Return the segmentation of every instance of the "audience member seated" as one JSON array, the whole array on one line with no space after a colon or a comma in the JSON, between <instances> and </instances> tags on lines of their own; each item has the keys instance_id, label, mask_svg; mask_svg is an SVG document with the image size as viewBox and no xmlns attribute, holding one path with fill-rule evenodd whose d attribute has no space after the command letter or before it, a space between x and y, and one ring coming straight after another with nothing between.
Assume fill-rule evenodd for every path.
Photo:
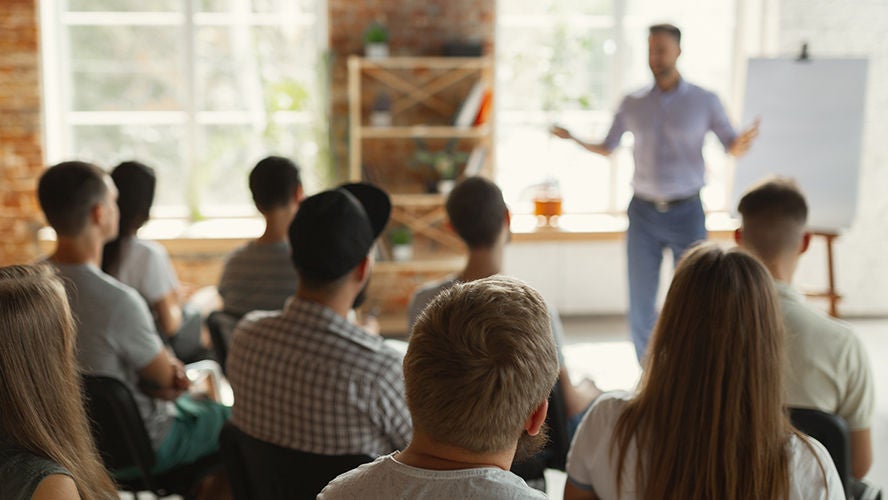
<instances>
[{"instance_id":1,"label":"audience member seated","mask_svg":"<svg viewBox=\"0 0 888 500\"><path fill-rule=\"evenodd\" d=\"M167 339L178 357L187 361L202 359L207 356L207 336L202 334L200 309L194 304L184 303L176 273L165 248L156 242L139 239L135 233L149 220L155 194L156 176L152 168L137 162L123 162L112 170L111 177L118 191L119 220L117 237L105 244L102 259L102 270L126 285L135 289L147 302L154 317L157 328Z\"/></svg>"},{"instance_id":2,"label":"audience member seated","mask_svg":"<svg viewBox=\"0 0 888 500\"><path fill-rule=\"evenodd\" d=\"M271 156L259 161L249 175L249 185L255 205L265 219L266 227L262 236L233 252L228 258L223 270L218 289L219 293L223 299L225 312L238 318L253 310L281 310L286 300L296 292L299 278L291 262L291 252L287 231L303 197L299 168L289 159L275 156Z\"/></svg>"},{"instance_id":3,"label":"audience member seated","mask_svg":"<svg viewBox=\"0 0 888 500\"><path fill-rule=\"evenodd\" d=\"M347 320L348 312L363 300L373 264L374 243L387 223L391 209L389 198L383 191L366 184L350 184L320 193L304 200L289 229L289 240L292 247L292 262L299 276L300 286L295 296L288 300L282 311L252 311L240 321L233 335L227 362L228 374L234 393L233 423L249 436L283 447L321 455L365 455L376 457L404 447L410 439L412 427L403 392L402 357L378 336L369 333Z\"/></svg>"},{"instance_id":4,"label":"audience member seated","mask_svg":"<svg viewBox=\"0 0 888 500\"><path fill-rule=\"evenodd\" d=\"M678 266L654 332L638 394L606 393L594 403L577 430L568 459L565 499L597 498L610 499L654 498L663 499L714 498L723 499L843 499L844 492L833 462L821 444L793 429L784 411L785 399L782 381L785 345L776 293L767 270L753 257L739 250L724 251L714 244L704 244L689 251Z\"/></svg>"},{"instance_id":5,"label":"audience member seated","mask_svg":"<svg viewBox=\"0 0 888 500\"><path fill-rule=\"evenodd\" d=\"M467 282L499 274L502 269L505 246L511 238L510 215L499 187L491 181L481 177L471 177L464 180L453 189L447 198L446 207L450 225L467 246L469 254L466 266L461 273L423 286L415 292L408 309L408 331L412 330L420 314L430 301L441 292L459 282ZM563 328L558 311L549 306L553 334L557 345L560 367L559 380L568 413L573 418L570 427L572 432L584 412L600 391L591 380L586 379L578 387L572 384L564 362L562 353L563 337Z\"/></svg>"},{"instance_id":6,"label":"audience member seated","mask_svg":"<svg viewBox=\"0 0 888 500\"><path fill-rule=\"evenodd\" d=\"M117 497L114 487L96 452L89 429L78 382L79 376L74 357L75 332L63 285L48 266L12 266L0 268L0 498L8 500L110 499Z\"/></svg>"},{"instance_id":7,"label":"audience member seated","mask_svg":"<svg viewBox=\"0 0 888 500\"><path fill-rule=\"evenodd\" d=\"M531 488L508 470L516 454L530 457L545 443L546 435L543 428L548 406L548 395L557 378L559 367L546 304L540 295L529 286L510 278L492 277L447 287L427 306L415 325L404 361L404 375L408 404L414 425L414 436L407 449L387 455L336 478L321 493L319 498L332 499L370 498L431 498L517 499L548 498L545 494Z\"/></svg>"},{"instance_id":8,"label":"audience member seated","mask_svg":"<svg viewBox=\"0 0 888 500\"><path fill-rule=\"evenodd\" d=\"M759 258L769 270L775 281L787 334L787 352L789 363L786 377L788 405L792 407L811 408L838 415L845 420L850 431L852 475L859 480L865 476L872 462L871 425L874 409L874 384L868 355L860 341L846 324L832 319L804 303L802 295L792 287L791 282L800 257L808 248L811 234L806 231L808 208L803 194L792 180L777 178L765 181L749 190L740 200L738 210L742 218L742 224L735 234L738 244Z\"/></svg>"},{"instance_id":9,"label":"audience member seated","mask_svg":"<svg viewBox=\"0 0 888 500\"><path fill-rule=\"evenodd\" d=\"M57 236L56 250L47 261L57 268L65 284L77 328L77 357L81 370L86 373L114 377L126 384L134 396L156 454L156 472L160 473L177 465L190 463L217 450L219 432L231 409L212 401L181 396L190 387L182 363L164 347L145 302L136 291L101 271L99 267L104 243L117 236L118 224L117 190L110 177L93 164L73 161L61 163L46 170L39 181L38 196L42 210ZM121 478L127 473L115 471Z\"/></svg>"}]
</instances>

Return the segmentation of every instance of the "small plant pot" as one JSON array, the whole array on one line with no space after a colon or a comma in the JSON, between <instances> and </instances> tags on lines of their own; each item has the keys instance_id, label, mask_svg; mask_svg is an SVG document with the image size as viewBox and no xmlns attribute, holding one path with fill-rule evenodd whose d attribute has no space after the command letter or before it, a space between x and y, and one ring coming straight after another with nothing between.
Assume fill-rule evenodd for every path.
<instances>
[{"instance_id":1,"label":"small plant pot","mask_svg":"<svg viewBox=\"0 0 888 500\"><path fill-rule=\"evenodd\" d=\"M387 43L366 43L365 46L365 56L369 59L381 59L389 57L389 47Z\"/></svg>"},{"instance_id":2,"label":"small plant pot","mask_svg":"<svg viewBox=\"0 0 888 500\"><path fill-rule=\"evenodd\" d=\"M413 257L414 252L412 244L398 244L392 246L392 257L394 261L401 262L410 261Z\"/></svg>"},{"instance_id":3,"label":"small plant pot","mask_svg":"<svg viewBox=\"0 0 888 500\"><path fill-rule=\"evenodd\" d=\"M456 181L451 179L444 180L439 180L437 184L437 189L438 193L446 196L452 191L455 186Z\"/></svg>"},{"instance_id":4,"label":"small plant pot","mask_svg":"<svg viewBox=\"0 0 888 500\"><path fill-rule=\"evenodd\" d=\"M388 111L372 111L370 115L370 125L376 127L390 127L392 124L392 114Z\"/></svg>"}]
</instances>

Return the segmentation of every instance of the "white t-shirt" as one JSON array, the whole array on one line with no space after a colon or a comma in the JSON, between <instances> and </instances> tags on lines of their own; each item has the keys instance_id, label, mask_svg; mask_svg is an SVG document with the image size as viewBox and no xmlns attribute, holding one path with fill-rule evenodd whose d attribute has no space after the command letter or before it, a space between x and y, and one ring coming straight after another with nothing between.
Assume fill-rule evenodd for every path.
<instances>
[{"instance_id":1,"label":"white t-shirt","mask_svg":"<svg viewBox=\"0 0 888 500\"><path fill-rule=\"evenodd\" d=\"M546 494L530 487L519 477L508 471L494 467L489 467L444 471L423 469L409 466L399 462L395 459L397 452L382 457L339 476L329 483L319 495L317 499L412 499L416 498L431 499L547 499Z\"/></svg>"},{"instance_id":2,"label":"white t-shirt","mask_svg":"<svg viewBox=\"0 0 888 500\"><path fill-rule=\"evenodd\" d=\"M617 498L616 477L616 457L611 458L611 440L616 422L632 395L625 392L613 392L602 395L587 413L576 432L568 457L567 466L568 480L575 486L582 489L594 490L599 498L628 500L637 498L634 483L637 452L633 442L627 450L623 475L624 483L621 495ZM807 438L817 455L812 454L809 447L797 437L792 436L789 443L790 500L806 500L817 499L844 500L844 491L831 458L823 446L815 440ZM823 478L819 463L827 473L828 495L823 486Z\"/></svg>"},{"instance_id":3,"label":"white t-shirt","mask_svg":"<svg viewBox=\"0 0 888 500\"><path fill-rule=\"evenodd\" d=\"M178 281L167 251L164 247L153 241L142 240L134 237L124 239L121 246L120 260L116 278L121 282L137 290L149 305L153 305L162 298L179 287Z\"/></svg>"}]
</instances>

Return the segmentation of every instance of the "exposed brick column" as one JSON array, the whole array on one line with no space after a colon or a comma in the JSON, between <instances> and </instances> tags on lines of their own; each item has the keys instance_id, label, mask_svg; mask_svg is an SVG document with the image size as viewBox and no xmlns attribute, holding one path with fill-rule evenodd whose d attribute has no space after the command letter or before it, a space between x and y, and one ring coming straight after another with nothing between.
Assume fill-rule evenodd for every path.
<instances>
[{"instance_id":1,"label":"exposed brick column","mask_svg":"<svg viewBox=\"0 0 888 500\"><path fill-rule=\"evenodd\" d=\"M41 102L39 60L39 35L36 0L4 0L0 11L0 264L25 263L37 258L36 231L42 220L35 194L36 182L44 166L41 139Z\"/></svg>"}]
</instances>

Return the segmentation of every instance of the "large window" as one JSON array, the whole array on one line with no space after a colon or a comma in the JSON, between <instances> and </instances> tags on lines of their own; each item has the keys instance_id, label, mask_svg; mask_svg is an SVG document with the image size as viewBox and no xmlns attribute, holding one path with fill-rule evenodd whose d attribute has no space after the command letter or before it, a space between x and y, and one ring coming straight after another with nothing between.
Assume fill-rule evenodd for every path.
<instances>
[{"instance_id":1,"label":"large window","mask_svg":"<svg viewBox=\"0 0 888 500\"><path fill-rule=\"evenodd\" d=\"M322 0L64 0L42 3L48 160L84 159L108 168L123 160L136 159L156 168L159 179L155 215L202 217L246 215L254 212L246 183L248 171L261 157L274 153L292 158L302 165L308 189L327 181L325 97L328 91L324 54L325 6Z\"/></svg>"},{"instance_id":2,"label":"large window","mask_svg":"<svg viewBox=\"0 0 888 500\"><path fill-rule=\"evenodd\" d=\"M630 133L624 136L622 146L609 159L593 155L571 143L550 136L548 130L552 123L561 123L578 135L597 142L605 137L618 103L625 94L653 83L647 64L647 27L658 22L671 22L682 28L683 38L679 69L685 78L717 93L733 118L731 113L735 89L735 0L694 1L626 0L500 0L498 4L497 35L497 179L514 211L528 212L533 191L528 188L549 178L558 179L564 199L564 211L574 213L621 213L631 197L632 158ZM709 210L726 210L731 169L720 142L710 133L704 148L709 180L702 197Z\"/></svg>"}]
</instances>

